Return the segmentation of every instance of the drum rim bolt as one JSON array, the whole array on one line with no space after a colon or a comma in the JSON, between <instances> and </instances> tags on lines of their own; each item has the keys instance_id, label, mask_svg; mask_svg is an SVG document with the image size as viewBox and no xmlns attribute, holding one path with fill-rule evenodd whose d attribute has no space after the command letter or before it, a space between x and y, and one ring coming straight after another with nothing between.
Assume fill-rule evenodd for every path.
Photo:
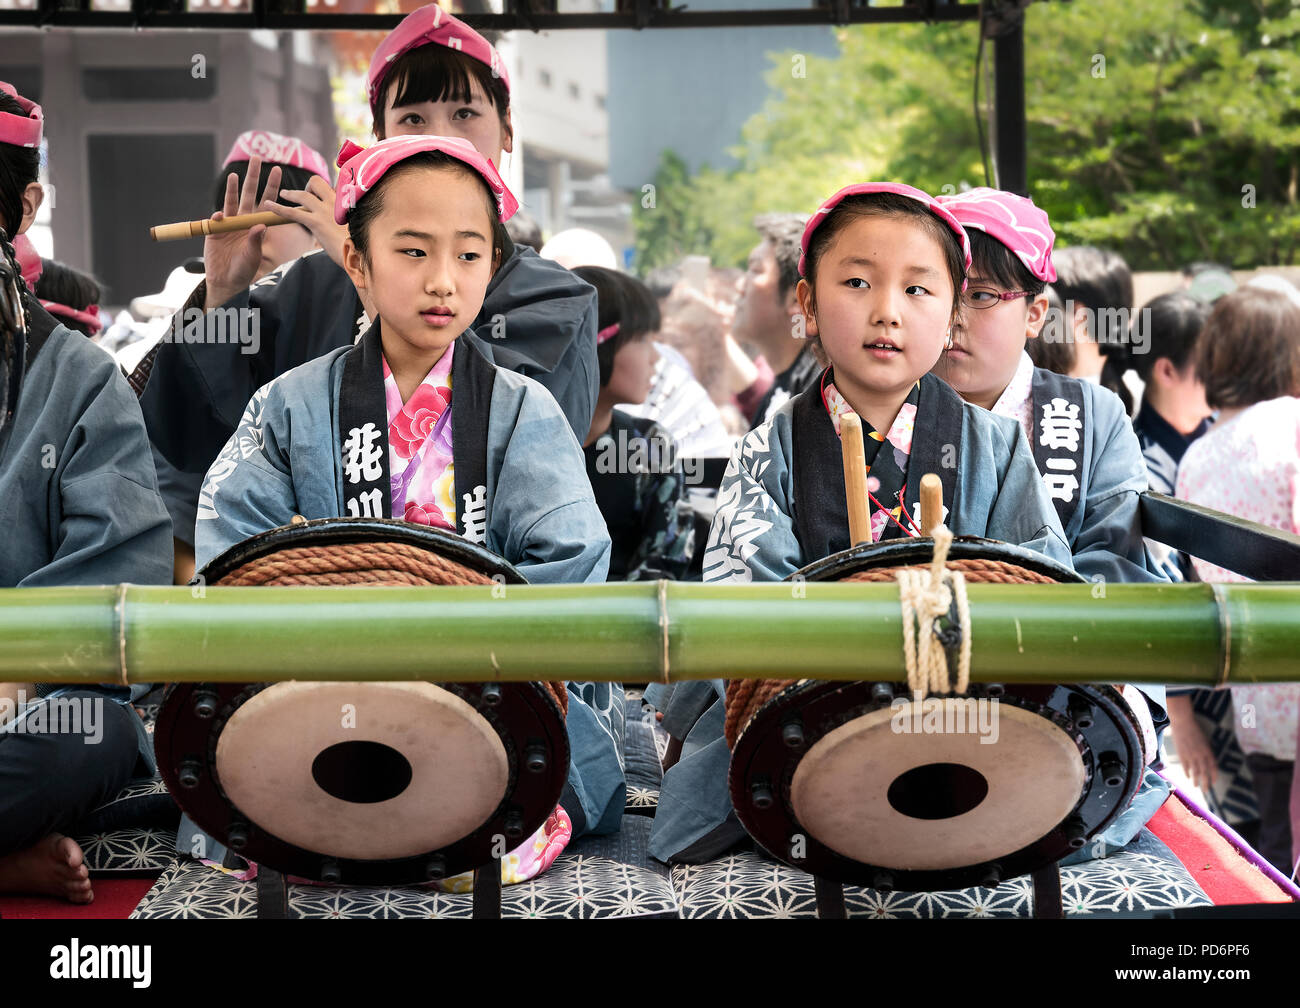
<instances>
[{"instance_id":1,"label":"drum rim bolt","mask_svg":"<svg viewBox=\"0 0 1300 1008\"><path fill-rule=\"evenodd\" d=\"M202 772L202 764L197 758L191 757L181 761L177 769L177 780L181 787L188 789L193 789L199 785Z\"/></svg>"},{"instance_id":2,"label":"drum rim bolt","mask_svg":"<svg viewBox=\"0 0 1300 1008\"><path fill-rule=\"evenodd\" d=\"M1117 787L1122 786L1125 772L1125 765L1119 754L1111 750L1099 754L1098 763L1098 773L1107 787Z\"/></svg>"},{"instance_id":3,"label":"drum rim bolt","mask_svg":"<svg viewBox=\"0 0 1300 1008\"><path fill-rule=\"evenodd\" d=\"M762 811L772 808L775 803L775 797L767 781L759 780L752 783L750 789L751 802L756 809Z\"/></svg>"},{"instance_id":4,"label":"drum rim bolt","mask_svg":"<svg viewBox=\"0 0 1300 1008\"><path fill-rule=\"evenodd\" d=\"M521 812L517 809L512 809L506 816L504 824L504 832L507 839L515 840L523 838L523 818Z\"/></svg>"},{"instance_id":5,"label":"drum rim bolt","mask_svg":"<svg viewBox=\"0 0 1300 1008\"><path fill-rule=\"evenodd\" d=\"M480 696L481 701L484 706L491 707L499 706L503 699L500 684L492 682L484 684Z\"/></svg>"},{"instance_id":6,"label":"drum rim bolt","mask_svg":"<svg viewBox=\"0 0 1300 1008\"><path fill-rule=\"evenodd\" d=\"M806 741L803 724L798 718L794 718L782 724L781 733L781 738L786 747L793 749L804 748Z\"/></svg>"},{"instance_id":7,"label":"drum rim bolt","mask_svg":"<svg viewBox=\"0 0 1300 1008\"><path fill-rule=\"evenodd\" d=\"M545 745L540 742L533 742L527 746L524 756L525 767L531 772L538 773L544 772L550 763Z\"/></svg>"},{"instance_id":8,"label":"drum rim bolt","mask_svg":"<svg viewBox=\"0 0 1300 1008\"><path fill-rule=\"evenodd\" d=\"M1063 825L1063 829L1067 842L1072 849L1080 849L1087 843L1087 826L1083 819L1076 814L1068 817Z\"/></svg>"},{"instance_id":9,"label":"drum rim bolt","mask_svg":"<svg viewBox=\"0 0 1300 1008\"><path fill-rule=\"evenodd\" d=\"M229 825L226 832L228 848L235 851L244 850L250 838L250 828L247 823L236 822Z\"/></svg>"},{"instance_id":10,"label":"drum rim bolt","mask_svg":"<svg viewBox=\"0 0 1300 1008\"><path fill-rule=\"evenodd\" d=\"M220 704L220 698L214 690L208 689L198 689L193 695L193 707L195 716L204 720L210 719L215 716Z\"/></svg>"},{"instance_id":11,"label":"drum rim bolt","mask_svg":"<svg viewBox=\"0 0 1300 1008\"><path fill-rule=\"evenodd\" d=\"M1078 729L1085 730L1091 728L1095 722L1092 704L1076 693L1067 704L1067 710L1071 720Z\"/></svg>"},{"instance_id":12,"label":"drum rim bolt","mask_svg":"<svg viewBox=\"0 0 1300 1008\"><path fill-rule=\"evenodd\" d=\"M321 881L331 884L338 884L341 880L341 869L337 859L328 857L322 859L320 873L320 877Z\"/></svg>"},{"instance_id":13,"label":"drum rim bolt","mask_svg":"<svg viewBox=\"0 0 1300 1008\"><path fill-rule=\"evenodd\" d=\"M891 893L895 891L896 887L895 881L892 872L884 869L879 869L873 874L870 888L878 892Z\"/></svg>"},{"instance_id":14,"label":"drum rim bolt","mask_svg":"<svg viewBox=\"0 0 1300 1008\"><path fill-rule=\"evenodd\" d=\"M888 683L878 682L873 685L872 690L872 699L874 703L882 705L890 705L894 699L895 693L892 684Z\"/></svg>"},{"instance_id":15,"label":"drum rim bolt","mask_svg":"<svg viewBox=\"0 0 1300 1008\"><path fill-rule=\"evenodd\" d=\"M426 862L425 872L426 876L429 881L439 881L446 878L446 860L444 856L440 854L434 854L429 857Z\"/></svg>"},{"instance_id":16,"label":"drum rim bolt","mask_svg":"<svg viewBox=\"0 0 1300 1008\"><path fill-rule=\"evenodd\" d=\"M996 888L1004 881L1002 869L1000 863L996 862L991 862L981 867L981 878L978 886L982 888Z\"/></svg>"},{"instance_id":17,"label":"drum rim bolt","mask_svg":"<svg viewBox=\"0 0 1300 1008\"><path fill-rule=\"evenodd\" d=\"M1005 695L1005 688L1004 684L998 683L991 683L986 685L985 690L986 694L989 698L998 699Z\"/></svg>"}]
</instances>

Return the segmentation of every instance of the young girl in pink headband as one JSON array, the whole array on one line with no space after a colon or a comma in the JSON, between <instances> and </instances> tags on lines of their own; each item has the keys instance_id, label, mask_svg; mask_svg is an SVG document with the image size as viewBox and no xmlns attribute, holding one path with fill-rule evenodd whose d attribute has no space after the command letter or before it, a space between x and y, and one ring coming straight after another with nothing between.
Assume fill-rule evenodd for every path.
<instances>
[{"instance_id":1,"label":"young girl in pink headband","mask_svg":"<svg viewBox=\"0 0 1300 1008\"><path fill-rule=\"evenodd\" d=\"M963 227L928 195L904 184L871 183L845 188L823 203L805 227L797 295L810 341L825 365L819 380L743 438L724 475L704 560L704 581L774 581L850 545L839 433L840 418L850 409L862 419L866 445L871 539L875 541L919 534L919 481L934 472L944 485L945 521L956 534L982 536L1025 546L1069 565L1069 551L1019 425L963 402L951 388L929 373L949 341L969 263L969 244ZM669 702L704 711L690 733L691 753L666 772L651 840L651 854L661 859L706 860L741 837L726 795L728 751L722 736L723 681L715 679L710 709L692 689L679 687Z\"/></svg>"},{"instance_id":2,"label":"young girl in pink headband","mask_svg":"<svg viewBox=\"0 0 1300 1008\"><path fill-rule=\"evenodd\" d=\"M1070 544L1076 570L1090 578L1114 582L1166 580L1146 555L1138 515L1138 497L1147 487L1146 470L1139 445L1120 399L1101 386L1034 367L1024 347L1044 326L1048 304L1044 286L1057 278L1052 262L1054 235L1046 214L1027 198L986 187L938 199L938 203L964 225L973 248L970 276L953 329L953 343L940 358L934 370L967 401L1017 421L1023 429Z\"/></svg>"},{"instance_id":3,"label":"young girl in pink headband","mask_svg":"<svg viewBox=\"0 0 1300 1008\"><path fill-rule=\"evenodd\" d=\"M334 214L350 231L342 254L350 281L370 298L378 316L355 346L343 347L290 371L259 390L202 484L196 527L196 559L200 566L247 537L291 522L294 516L390 518L447 529L504 557L533 582L601 582L606 574L611 543L586 478L582 452L555 400L537 382L490 363L474 341L465 339L504 255L504 222L518 205L489 160L462 138L405 135L365 148L344 146ZM503 861L505 882L523 881L547 867L573 835L617 829L625 789L617 738L595 714L623 695L617 684L569 683L568 722L572 759L561 806L541 832ZM180 846L194 848L183 824Z\"/></svg>"},{"instance_id":4,"label":"young girl in pink headband","mask_svg":"<svg viewBox=\"0 0 1300 1008\"><path fill-rule=\"evenodd\" d=\"M1070 545L1075 569L1095 583L1168 580L1145 549L1139 517L1139 494L1147 488L1146 466L1123 404L1114 393L1096 384L1035 367L1025 349L1027 340L1038 338L1047 318L1046 284L1057 279L1052 257L1055 236L1046 214L1027 197L983 187L937 200L965 228L972 247L972 266L953 330L953 340L934 368L965 400L1021 425ZM1165 719L1163 686L1122 687L1143 728L1144 748L1149 761L1158 755L1154 725ZM1106 833L1107 843L1117 847L1130 841L1168 789L1152 775L1133 802L1148 815L1130 815Z\"/></svg>"},{"instance_id":5,"label":"young girl in pink headband","mask_svg":"<svg viewBox=\"0 0 1300 1008\"><path fill-rule=\"evenodd\" d=\"M373 320L343 265L342 250L348 233L334 218L335 194L326 177L314 174L303 188L282 193L295 207L277 202L282 173L276 167L265 173L265 189L258 195L265 152L252 149L243 186L228 176L220 211L224 216L270 210L309 229L321 247L253 282L264 263L265 226L204 240L205 279L187 304L186 339L164 342L146 356L132 376L156 454L175 472L166 493L179 541L191 541L200 480L237 424L251 396L260 386L298 365L355 342ZM513 146L509 80L496 49L477 32L433 3L408 14L377 48L371 63L367 86L376 137L443 136L463 138L496 167ZM596 309L593 289L566 269L506 240L498 268L491 276L477 317L471 320L465 337L490 361L537 380L554 396L576 438L587 433L598 389L595 356ZM257 351L225 337L231 318L255 318L258 325ZM193 322L195 307L206 313Z\"/></svg>"}]
</instances>

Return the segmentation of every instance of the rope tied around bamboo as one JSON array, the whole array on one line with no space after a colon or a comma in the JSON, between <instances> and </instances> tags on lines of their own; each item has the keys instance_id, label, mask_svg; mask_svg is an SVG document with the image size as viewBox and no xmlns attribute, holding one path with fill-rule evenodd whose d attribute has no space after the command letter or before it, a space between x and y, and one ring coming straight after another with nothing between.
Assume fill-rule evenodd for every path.
<instances>
[{"instance_id":1,"label":"rope tied around bamboo","mask_svg":"<svg viewBox=\"0 0 1300 1008\"><path fill-rule=\"evenodd\" d=\"M928 569L904 568L897 571L903 623L903 648L909 691L915 699L923 699L930 692L963 694L968 690L972 631L964 573L960 570L948 570L944 565L953 540L952 532L942 523L933 530L934 546L932 563ZM953 670L948 665L951 634L958 640L958 665L955 685L951 680ZM939 631L939 622L946 614L951 617L948 631Z\"/></svg>"},{"instance_id":2,"label":"rope tied around bamboo","mask_svg":"<svg viewBox=\"0 0 1300 1008\"><path fill-rule=\"evenodd\" d=\"M900 584L900 606L903 610L904 626L903 667L909 688L915 691L920 684L923 692L964 692L969 686L971 623L965 590L966 583L1031 584L1057 584L1052 577L1007 561L990 558L946 559L953 537L947 528L939 524L934 531L946 533L948 543L940 549L936 542L936 556L927 567L912 565L877 567L857 571L837 580L846 583L879 583L892 581ZM927 591L937 571L946 579L957 577L961 583L958 611L962 640L955 687L949 690L948 671L942 642L935 637L933 620L925 623L930 632L913 637L914 648L918 636L939 651L939 686L927 684L935 666L927 664L927 680L921 680L921 668L907 658L909 613L903 595L914 597L919 583ZM740 733L758 710L782 691L800 681L796 679L742 679L728 681L726 685L724 730L729 746L733 746ZM917 610L913 602L910 617L916 631ZM941 611L947 613L951 602L950 594ZM906 580L913 587L903 587Z\"/></svg>"},{"instance_id":3,"label":"rope tied around bamboo","mask_svg":"<svg viewBox=\"0 0 1300 1008\"><path fill-rule=\"evenodd\" d=\"M356 543L292 547L251 559L214 583L223 586L489 586L496 583L488 575L420 546L399 542L376 541ZM542 684L567 717L567 690L565 682L551 681Z\"/></svg>"}]
</instances>

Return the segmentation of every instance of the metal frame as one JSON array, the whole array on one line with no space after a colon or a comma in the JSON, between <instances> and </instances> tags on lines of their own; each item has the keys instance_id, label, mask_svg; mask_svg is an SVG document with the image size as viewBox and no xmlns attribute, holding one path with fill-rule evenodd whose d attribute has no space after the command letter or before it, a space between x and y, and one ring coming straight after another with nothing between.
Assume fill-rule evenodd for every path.
<instances>
[{"instance_id":1,"label":"metal frame","mask_svg":"<svg viewBox=\"0 0 1300 1008\"><path fill-rule=\"evenodd\" d=\"M1258 581L1300 581L1300 537L1247 520L1151 491L1142 494L1139 503L1141 524L1148 537L1172 548Z\"/></svg>"},{"instance_id":2,"label":"metal frame","mask_svg":"<svg viewBox=\"0 0 1300 1008\"><path fill-rule=\"evenodd\" d=\"M989 0L983 5L978 0L919 0L896 7L871 7L858 0L823 0L817 6L748 10L691 10L687 5L671 6L663 0L620 0L614 12L557 12L548 4L506 0L504 13L463 11L456 16L473 28L484 31L594 29L693 28L714 27L956 22L978 20L982 5L990 19L1003 19L1020 8L1026 0ZM90 0L38 0L34 10L0 10L0 25L22 25L34 27L157 28L206 28L294 30L390 30L406 15L396 14L330 12L308 13L302 0L251 0L251 11L226 13L185 11L183 0L132 0L131 10L121 13L90 10Z\"/></svg>"}]
</instances>

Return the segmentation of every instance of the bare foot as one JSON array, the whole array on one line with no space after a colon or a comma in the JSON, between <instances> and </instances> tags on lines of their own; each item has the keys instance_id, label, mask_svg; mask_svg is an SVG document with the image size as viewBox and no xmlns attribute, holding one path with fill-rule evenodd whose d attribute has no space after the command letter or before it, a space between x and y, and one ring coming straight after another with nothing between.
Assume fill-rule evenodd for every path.
<instances>
[{"instance_id":1,"label":"bare foot","mask_svg":"<svg viewBox=\"0 0 1300 1008\"><path fill-rule=\"evenodd\" d=\"M34 893L59 897L75 904L88 904L93 901L93 892L82 850L73 839L57 833L52 833L32 846L0 859L0 893Z\"/></svg>"}]
</instances>

